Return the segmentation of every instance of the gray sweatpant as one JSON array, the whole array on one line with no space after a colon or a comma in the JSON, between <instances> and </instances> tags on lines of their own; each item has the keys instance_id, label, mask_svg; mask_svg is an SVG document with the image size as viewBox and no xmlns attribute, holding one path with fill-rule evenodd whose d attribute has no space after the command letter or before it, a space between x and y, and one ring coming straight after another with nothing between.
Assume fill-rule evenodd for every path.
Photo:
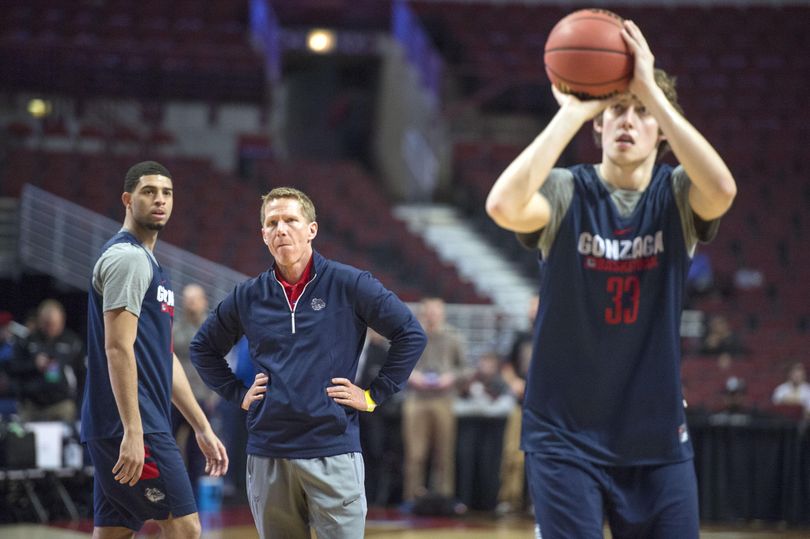
<instances>
[{"instance_id":1,"label":"gray sweatpant","mask_svg":"<svg viewBox=\"0 0 810 539\"><path fill-rule=\"evenodd\" d=\"M367 506L364 485L364 465L361 453L349 453L335 456L307 459L295 459L273 458L249 455L247 459L247 489L251 511L261 539L310 539L310 527L314 529L319 539L363 539Z\"/></svg>"}]
</instances>

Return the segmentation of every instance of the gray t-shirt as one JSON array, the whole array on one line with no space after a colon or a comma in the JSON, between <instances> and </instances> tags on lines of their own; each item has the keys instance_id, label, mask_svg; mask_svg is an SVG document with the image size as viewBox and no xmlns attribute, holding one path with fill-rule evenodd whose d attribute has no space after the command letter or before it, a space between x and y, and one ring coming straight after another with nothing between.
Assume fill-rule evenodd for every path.
<instances>
[{"instance_id":1,"label":"gray t-shirt","mask_svg":"<svg viewBox=\"0 0 810 539\"><path fill-rule=\"evenodd\" d=\"M154 256L148 249L128 243L118 243L109 247L100 257L94 266L92 280L93 288L103 297L103 311L105 312L123 307L126 310L139 317L143 300L151 282L153 274L152 265L149 258L156 263Z\"/></svg>"},{"instance_id":2,"label":"gray t-shirt","mask_svg":"<svg viewBox=\"0 0 810 539\"><path fill-rule=\"evenodd\" d=\"M551 218L537 238L536 247L541 250L543 257L547 258L562 221L572 201L574 189L573 174L567 169L554 167L540 190L551 206ZM680 212L683 234L688 252L692 256L698 242L708 242L715 236L719 225L719 219L714 220L698 232L696 225L697 216L693 212L688 200L690 181L682 166L673 169L671 176L674 194ZM626 217L632 213L644 192L620 189L606 182L599 172L598 167L594 166L597 175L611 194L612 199L622 216Z\"/></svg>"}]
</instances>

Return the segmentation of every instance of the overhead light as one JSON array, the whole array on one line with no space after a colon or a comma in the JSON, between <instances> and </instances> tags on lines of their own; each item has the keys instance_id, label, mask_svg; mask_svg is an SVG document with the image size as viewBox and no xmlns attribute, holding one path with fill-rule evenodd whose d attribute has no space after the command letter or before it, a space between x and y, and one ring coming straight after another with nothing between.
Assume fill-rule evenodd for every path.
<instances>
[{"instance_id":1,"label":"overhead light","mask_svg":"<svg viewBox=\"0 0 810 539\"><path fill-rule=\"evenodd\" d=\"M307 45L308 49L317 54L326 54L334 50L336 43L336 37L334 31L323 29L313 29L308 32L307 37Z\"/></svg>"},{"instance_id":2,"label":"overhead light","mask_svg":"<svg viewBox=\"0 0 810 539\"><path fill-rule=\"evenodd\" d=\"M50 114L52 110L52 105L50 101L45 100L37 98L29 100L27 108L28 112L35 118L41 118L46 116Z\"/></svg>"}]
</instances>

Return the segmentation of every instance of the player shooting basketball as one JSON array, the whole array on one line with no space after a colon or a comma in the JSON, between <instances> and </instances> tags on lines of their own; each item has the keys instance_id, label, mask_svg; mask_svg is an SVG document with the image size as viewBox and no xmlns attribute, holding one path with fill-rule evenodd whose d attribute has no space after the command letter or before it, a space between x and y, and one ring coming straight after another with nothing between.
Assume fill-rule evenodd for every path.
<instances>
[{"instance_id":1,"label":"player shooting basketball","mask_svg":"<svg viewBox=\"0 0 810 539\"><path fill-rule=\"evenodd\" d=\"M544 266L540 288L541 303L535 327L535 341L524 406L522 444L539 533L544 538L601 538L604 514L615 537L697 538L699 533L697 489L681 391L679 323L686 277L697 243L711 240L736 194L735 180L719 155L678 110L673 80L654 66L654 57L638 26L626 20L622 34L634 56L634 73L627 93L603 100L581 100L553 89L560 108L541 134L512 162L496 181L487 199L487 212L501 227L517 232L525 243L540 251ZM563 151L583 125L591 121L602 150L601 163L553 168ZM668 144L681 164L675 168L656 162Z\"/></svg>"}]
</instances>

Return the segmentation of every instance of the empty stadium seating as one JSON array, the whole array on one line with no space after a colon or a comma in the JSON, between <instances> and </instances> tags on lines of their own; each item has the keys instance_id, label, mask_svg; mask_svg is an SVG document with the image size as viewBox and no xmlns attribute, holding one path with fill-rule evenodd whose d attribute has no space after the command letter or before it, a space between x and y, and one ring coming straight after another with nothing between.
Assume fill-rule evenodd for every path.
<instances>
[{"instance_id":1,"label":"empty stadium seating","mask_svg":"<svg viewBox=\"0 0 810 539\"><path fill-rule=\"evenodd\" d=\"M251 47L247 30L248 1L216 0L202 3L186 1L167 3L153 0L138 2L75 2L68 4L54 0L12 0L4 4L4 15L0 19L0 78L4 89L45 91L80 96L175 98L261 102L266 92L262 58Z\"/></svg>"},{"instance_id":2,"label":"empty stadium seating","mask_svg":"<svg viewBox=\"0 0 810 539\"><path fill-rule=\"evenodd\" d=\"M288 185L297 187L311 194L318 209L320 230L314 246L325 255L370 271L405 300L416 301L426 295L436 295L456 303L489 303L460 278L454 268L441 262L433 251L407 230L404 224L392 217L390 204L369 176L356 164L304 162L281 164L268 160L259 161L258 176L263 181L251 184L215 170L207 160L165 156L160 159L172 172L178 186L172 221L160 238L206 258L229 266L249 275L264 271L271 260L260 241L259 205L261 195L273 186ZM30 150L20 148L9 156L2 177L0 196L18 196L23 183L31 183L116 220L123 218L120 198L124 171L140 158L133 155L106 155Z\"/></svg>"}]
</instances>

